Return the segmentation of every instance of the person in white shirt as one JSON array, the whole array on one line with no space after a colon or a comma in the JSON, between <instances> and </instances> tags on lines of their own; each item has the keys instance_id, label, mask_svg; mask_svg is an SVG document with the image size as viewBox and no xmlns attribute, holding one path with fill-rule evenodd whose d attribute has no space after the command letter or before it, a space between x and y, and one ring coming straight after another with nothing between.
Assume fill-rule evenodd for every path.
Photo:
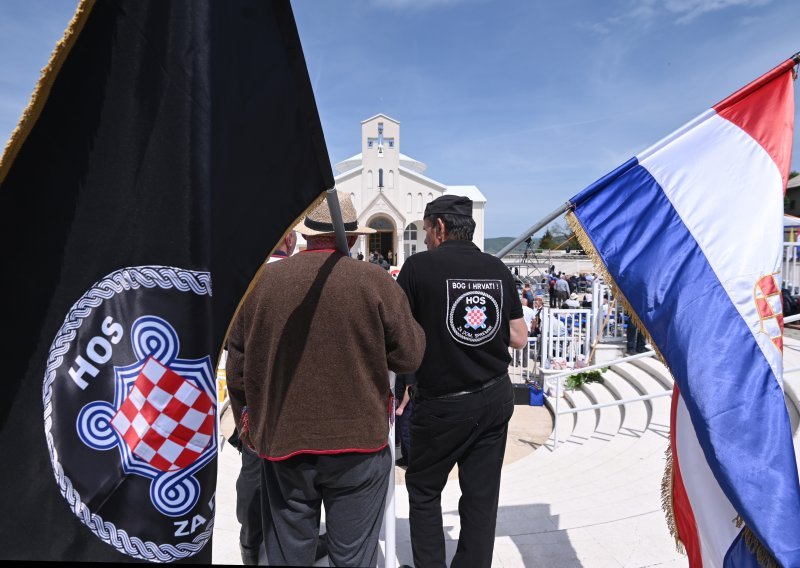
<instances>
[{"instance_id":1,"label":"person in white shirt","mask_svg":"<svg viewBox=\"0 0 800 568\"><path fill-rule=\"evenodd\" d=\"M514 349L515 364L521 364L523 376L529 375L528 362L529 364L529 345L526 346L518 350ZM528 307L528 300L523 296L520 297L523 312L523 316L528 332L529 337L531 334L533 321L536 313L532 308Z\"/></svg>"},{"instance_id":2,"label":"person in white shirt","mask_svg":"<svg viewBox=\"0 0 800 568\"><path fill-rule=\"evenodd\" d=\"M573 292L568 299L564 301L561 307L564 309L578 309L581 307L578 299L578 295Z\"/></svg>"}]
</instances>

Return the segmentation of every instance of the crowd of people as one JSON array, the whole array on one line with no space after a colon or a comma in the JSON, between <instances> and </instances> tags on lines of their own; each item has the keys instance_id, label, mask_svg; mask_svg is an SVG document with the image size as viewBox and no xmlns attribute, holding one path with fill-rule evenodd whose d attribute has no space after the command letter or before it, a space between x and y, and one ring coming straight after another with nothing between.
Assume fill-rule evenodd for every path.
<instances>
[{"instance_id":1,"label":"crowd of people","mask_svg":"<svg viewBox=\"0 0 800 568\"><path fill-rule=\"evenodd\" d=\"M388 271L391 267L395 260L393 252L389 249L385 257L379 250L375 250L370 253L369 262L375 264ZM358 252L356 259L360 261L366 260L362 252Z\"/></svg>"},{"instance_id":2,"label":"crowd of people","mask_svg":"<svg viewBox=\"0 0 800 568\"><path fill-rule=\"evenodd\" d=\"M591 307L591 296L589 292L596 277L596 273L574 274L568 276L562 272L556 272L555 267L551 266L549 271L541 279L541 287L548 290L549 308L568 308ZM584 295L581 300L580 294Z\"/></svg>"}]
</instances>

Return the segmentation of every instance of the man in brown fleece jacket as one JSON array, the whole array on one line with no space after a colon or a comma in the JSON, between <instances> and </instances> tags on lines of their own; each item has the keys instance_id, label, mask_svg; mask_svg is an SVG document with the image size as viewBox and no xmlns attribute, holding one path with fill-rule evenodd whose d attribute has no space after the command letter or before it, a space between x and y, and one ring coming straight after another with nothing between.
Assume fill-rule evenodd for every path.
<instances>
[{"instance_id":1,"label":"man in brown fleece jacket","mask_svg":"<svg viewBox=\"0 0 800 568\"><path fill-rule=\"evenodd\" d=\"M295 229L307 238L308 249L284 261L264 266L258 281L242 304L228 338L227 380L234 415L243 440L262 458L262 491L266 497L265 541L269 563L285 565L313 565L322 502L325 506L329 557L334 565L375 566L388 477L393 464L387 445L392 396L387 371L406 373L415 371L424 356L425 336L411 313L405 294L386 271L372 264L356 261L336 251L330 212L324 200ZM350 247L358 235L373 231L358 228L356 212L348 195L337 191Z\"/></svg>"}]
</instances>

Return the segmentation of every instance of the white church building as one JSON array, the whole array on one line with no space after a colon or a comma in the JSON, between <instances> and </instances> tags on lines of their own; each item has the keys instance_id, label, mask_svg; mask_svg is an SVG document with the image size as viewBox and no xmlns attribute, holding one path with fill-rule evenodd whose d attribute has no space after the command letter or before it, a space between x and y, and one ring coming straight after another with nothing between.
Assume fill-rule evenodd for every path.
<instances>
[{"instance_id":1,"label":"white church building","mask_svg":"<svg viewBox=\"0 0 800 568\"><path fill-rule=\"evenodd\" d=\"M385 115L379 114L361 122L361 152L335 165L334 170L337 189L350 194L359 216L359 225L374 228L378 233L360 237L352 250L354 258L360 251L368 260L370 252L377 250L386 257L391 250L393 265L400 266L409 255L425 250L422 220L425 205L441 195L452 194L469 197L473 202L473 215L476 225L473 241L483 250L484 238L484 216L486 199L475 185L449 186L425 176L427 165L400 152L400 123Z\"/></svg>"}]
</instances>

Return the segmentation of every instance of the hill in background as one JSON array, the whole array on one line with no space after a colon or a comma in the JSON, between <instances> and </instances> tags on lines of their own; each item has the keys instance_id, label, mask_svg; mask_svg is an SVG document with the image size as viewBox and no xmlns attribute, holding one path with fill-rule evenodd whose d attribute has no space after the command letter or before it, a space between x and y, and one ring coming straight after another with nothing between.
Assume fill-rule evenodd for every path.
<instances>
[{"instance_id":1,"label":"hill in background","mask_svg":"<svg viewBox=\"0 0 800 568\"><path fill-rule=\"evenodd\" d=\"M497 237L493 238L484 238L484 252L494 254L501 250L515 239L515 237ZM511 251L514 252L523 253L527 245L523 242ZM534 239L534 246L538 241L538 239Z\"/></svg>"}]
</instances>

